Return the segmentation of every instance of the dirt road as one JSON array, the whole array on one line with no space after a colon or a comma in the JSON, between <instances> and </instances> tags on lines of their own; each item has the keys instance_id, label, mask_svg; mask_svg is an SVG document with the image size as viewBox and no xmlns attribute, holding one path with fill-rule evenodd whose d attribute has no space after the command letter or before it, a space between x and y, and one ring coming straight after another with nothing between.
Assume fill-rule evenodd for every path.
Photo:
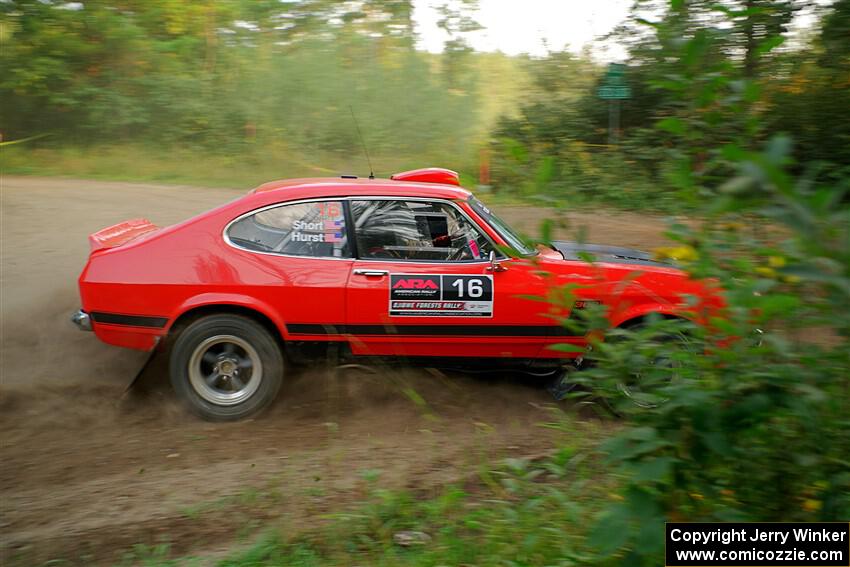
<instances>
[{"instance_id":1,"label":"dirt road","mask_svg":"<svg viewBox=\"0 0 850 567\"><path fill-rule=\"evenodd\" d=\"M312 369L291 375L274 407L256 419L234 424L207 424L188 416L172 397L162 360L154 361L137 388L121 395L144 360L143 354L102 345L90 334L76 331L67 318L78 307L76 279L88 252L87 234L128 218L144 216L164 226L241 195L248 189L232 190L36 178L5 178L0 195L2 272L0 366L0 564L23 565L58 558L81 564L112 563L134 544L171 543L174 553L211 552L255 536L261 522L270 522L279 530L300 529L321 514L362 496L369 476L378 475L382 486L427 489L464 476L486 459L536 454L559 433L539 427L559 410L540 386L519 380L447 376L425 369ZM662 221L642 215L572 214L572 226L587 225L589 241L646 247L661 245ZM496 207L503 216L533 233L540 209Z\"/></svg>"}]
</instances>

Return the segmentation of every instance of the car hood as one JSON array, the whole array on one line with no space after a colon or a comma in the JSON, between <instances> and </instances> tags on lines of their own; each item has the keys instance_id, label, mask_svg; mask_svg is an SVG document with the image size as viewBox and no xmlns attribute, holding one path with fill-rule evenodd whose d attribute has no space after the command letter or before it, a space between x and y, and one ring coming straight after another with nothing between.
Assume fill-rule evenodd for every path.
<instances>
[{"instance_id":1,"label":"car hood","mask_svg":"<svg viewBox=\"0 0 850 567\"><path fill-rule=\"evenodd\" d=\"M671 263L656 260L651 253L629 248L564 241L553 241L549 245L561 254L565 260L586 260L586 255L590 255L593 261L610 263L675 268Z\"/></svg>"}]
</instances>

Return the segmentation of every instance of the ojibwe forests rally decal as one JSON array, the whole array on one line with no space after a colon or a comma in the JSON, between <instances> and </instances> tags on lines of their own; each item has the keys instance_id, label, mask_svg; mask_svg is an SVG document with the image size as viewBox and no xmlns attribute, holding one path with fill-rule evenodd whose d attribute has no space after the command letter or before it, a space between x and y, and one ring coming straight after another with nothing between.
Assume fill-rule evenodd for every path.
<instances>
[{"instance_id":1,"label":"ojibwe forests rally decal","mask_svg":"<svg viewBox=\"0 0 850 567\"><path fill-rule=\"evenodd\" d=\"M392 274L390 278L390 287L389 312L390 316L449 317L493 317L493 279L491 275L433 275L411 274Z\"/></svg>"}]
</instances>

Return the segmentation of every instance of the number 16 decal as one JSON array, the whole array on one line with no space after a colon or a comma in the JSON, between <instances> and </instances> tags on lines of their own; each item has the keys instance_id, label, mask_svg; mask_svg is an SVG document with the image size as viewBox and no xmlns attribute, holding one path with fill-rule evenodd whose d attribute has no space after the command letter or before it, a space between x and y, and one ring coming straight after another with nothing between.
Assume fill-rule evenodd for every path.
<instances>
[{"instance_id":1,"label":"number 16 decal","mask_svg":"<svg viewBox=\"0 0 850 567\"><path fill-rule=\"evenodd\" d=\"M390 280L390 304L389 312L391 316L448 317L493 317L493 280L491 275L435 275L407 274L392 274Z\"/></svg>"},{"instance_id":2,"label":"number 16 decal","mask_svg":"<svg viewBox=\"0 0 850 567\"><path fill-rule=\"evenodd\" d=\"M492 280L490 276L449 276L442 276L444 282L443 291L443 300L467 300L492 301Z\"/></svg>"}]
</instances>

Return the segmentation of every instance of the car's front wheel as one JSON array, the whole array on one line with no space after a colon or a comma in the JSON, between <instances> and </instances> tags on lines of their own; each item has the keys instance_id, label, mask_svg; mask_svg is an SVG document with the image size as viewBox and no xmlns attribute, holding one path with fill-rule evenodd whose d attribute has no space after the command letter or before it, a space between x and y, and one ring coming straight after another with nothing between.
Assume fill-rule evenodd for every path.
<instances>
[{"instance_id":1,"label":"car's front wheel","mask_svg":"<svg viewBox=\"0 0 850 567\"><path fill-rule=\"evenodd\" d=\"M204 419L215 421L237 420L255 414L269 405L277 395L283 379L284 361L278 342L264 327L251 319L236 315L223 314L206 316L193 322L180 333L174 343L169 360L171 382L176 392L189 409Z\"/></svg>"},{"instance_id":2,"label":"car's front wheel","mask_svg":"<svg viewBox=\"0 0 850 567\"><path fill-rule=\"evenodd\" d=\"M659 393L660 390L683 379L688 373L685 363L686 357L695 353L696 348L692 338L685 332L668 332L646 335L643 326L635 326L632 330L644 334L640 339L639 345L647 349L643 356L636 357L639 363L628 378L618 383L617 388L623 395L640 408L651 409L667 402L668 398Z\"/></svg>"}]
</instances>

